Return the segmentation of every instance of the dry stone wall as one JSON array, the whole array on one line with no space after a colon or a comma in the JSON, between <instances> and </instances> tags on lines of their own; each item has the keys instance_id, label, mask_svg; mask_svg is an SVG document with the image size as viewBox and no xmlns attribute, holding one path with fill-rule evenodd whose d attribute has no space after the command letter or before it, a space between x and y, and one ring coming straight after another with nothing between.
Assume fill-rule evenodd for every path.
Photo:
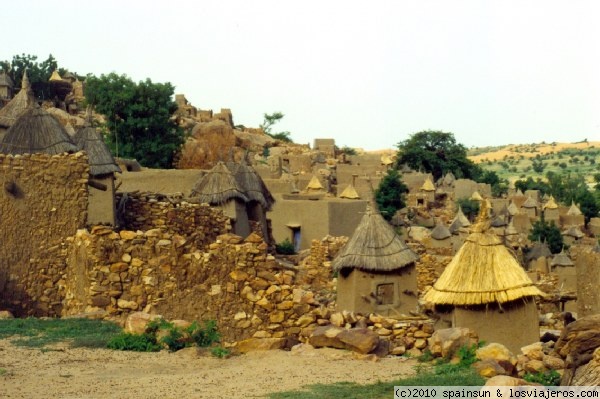
<instances>
[{"instance_id":1,"label":"dry stone wall","mask_svg":"<svg viewBox=\"0 0 600 399\"><path fill-rule=\"evenodd\" d=\"M0 189L0 308L9 310L16 316L55 316L61 313L61 302L65 284L65 260L66 248L63 242L86 223L88 168L87 158L82 152L70 155L0 155L0 179L3 185Z\"/></svg>"},{"instance_id":2,"label":"dry stone wall","mask_svg":"<svg viewBox=\"0 0 600 399\"><path fill-rule=\"evenodd\" d=\"M211 207L206 204L200 204L183 201L180 197L168 196L155 193L146 192L142 193L136 193L118 194L117 203L125 203L123 215L125 229L135 231L139 230L144 231L160 228L164 233L177 234L184 237L197 248L205 248L211 243L215 241L216 237L231 230L230 220L223 213L220 209ZM127 197L123 201L123 196Z\"/></svg>"}]
</instances>

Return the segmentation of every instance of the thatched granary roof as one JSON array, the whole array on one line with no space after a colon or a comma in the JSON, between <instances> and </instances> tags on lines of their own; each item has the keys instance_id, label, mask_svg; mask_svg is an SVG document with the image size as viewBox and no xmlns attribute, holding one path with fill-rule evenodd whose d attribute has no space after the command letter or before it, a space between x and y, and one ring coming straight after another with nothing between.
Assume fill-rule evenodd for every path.
<instances>
[{"instance_id":1,"label":"thatched granary roof","mask_svg":"<svg viewBox=\"0 0 600 399\"><path fill-rule=\"evenodd\" d=\"M443 240L449 238L452 234L447 226L443 223L438 222L434 228L431 232L431 238L435 239L436 240Z\"/></svg>"},{"instance_id":2,"label":"thatched granary roof","mask_svg":"<svg viewBox=\"0 0 600 399\"><path fill-rule=\"evenodd\" d=\"M573 201L572 203L568 211L567 210L567 215L573 216L577 216L582 215L582 213L578 207Z\"/></svg>"},{"instance_id":3,"label":"thatched granary roof","mask_svg":"<svg viewBox=\"0 0 600 399\"><path fill-rule=\"evenodd\" d=\"M527 200L523 203L522 207L527 208L537 208L538 204L536 200L533 197L529 196L528 196Z\"/></svg>"},{"instance_id":4,"label":"thatched granary roof","mask_svg":"<svg viewBox=\"0 0 600 399\"><path fill-rule=\"evenodd\" d=\"M71 140L64 128L56 118L39 107L29 108L29 109L22 114L8 131L0 143L0 152L5 154L44 153L53 155L68 152L76 152L77 148Z\"/></svg>"},{"instance_id":5,"label":"thatched granary roof","mask_svg":"<svg viewBox=\"0 0 600 399\"><path fill-rule=\"evenodd\" d=\"M456 254L432 288L425 294L424 299L429 302L439 305L451 305L462 306L509 302L517 299L542 295L541 291L533 284L522 267L503 244L497 236L489 232L489 206L488 201L484 201L477 223L463 245Z\"/></svg>"},{"instance_id":6,"label":"thatched granary roof","mask_svg":"<svg viewBox=\"0 0 600 399\"><path fill-rule=\"evenodd\" d=\"M471 225L470 221L468 219L464 214L462 210L462 207L459 205L457 213L455 217L452 222L454 224L455 221L459 223L461 228L462 227L467 227Z\"/></svg>"},{"instance_id":7,"label":"thatched granary roof","mask_svg":"<svg viewBox=\"0 0 600 399\"><path fill-rule=\"evenodd\" d=\"M435 191L435 187L429 176L425 179L425 180L422 186L421 186L420 190L429 192L431 191Z\"/></svg>"},{"instance_id":8,"label":"thatched granary roof","mask_svg":"<svg viewBox=\"0 0 600 399\"><path fill-rule=\"evenodd\" d=\"M526 258L527 261L535 260L543 257L548 258L552 256L551 252L549 249L548 245L544 242L537 241L532 247L531 250L527 253Z\"/></svg>"},{"instance_id":9,"label":"thatched granary roof","mask_svg":"<svg viewBox=\"0 0 600 399\"><path fill-rule=\"evenodd\" d=\"M544 209L558 209L558 205L557 205L553 196L550 196L550 197L546 203L544 205Z\"/></svg>"},{"instance_id":10,"label":"thatched granary roof","mask_svg":"<svg viewBox=\"0 0 600 399\"><path fill-rule=\"evenodd\" d=\"M493 227L503 227L507 225L506 219L505 217L501 215L496 215L493 220L492 218L491 225Z\"/></svg>"},{"instance_id":11,"label":"thatched granary roof","mask_svg":"<svg viewBox=\"0 0 600 399\"><path fill-rule=\"evenodd\" d=\"M0 127L10 128L16 121L18 117L24 113L28 109L37 105L25 70L22 80L22 88L13 99L0 109Z\"/></svg>"},{"instance_id":12,"label":"thatched granary roof","mask_svg":"<svg viewBox=\"0 0 600 399\"><path fill-rule=\"evenodd\" d=\"M562 251L554 257L551 262L551 266L574 266L574 264L570 257L563 251Z\"/></svg>"},{"instance_id":13,"label":"thatched granary roof","mask_svg":"<svg viewBox=\"0 0 600 399\"><path fill-rule=\"evenodd\" d=\"M223 162L218 162L209 172L202 176L198 182L194 186L191 193L191 197L195 198L201 202L213 205L222 205L231 200L237 199L247 203L248 197L244 194L242 186L240 187L235 177Z\"/></svg>"},{"instance_id":14,"label":"thatched granary roof","mask_svg":"<svg viewBox=\"0 0 600 399\"><path fill-rule=\"evenodd\" d=\"M391 226L387 223L379 213L372 210L369 206L366 212L351 238L342 249L332 263L333 270L338 271L345 269L358 269L370 272L388 272L403 268L417 261L418 257L404 242Z\"/></svg>"},{"instance_id":15,"label":"thatched granary roof","mask_svg":"<svg viewBox=\"0 0 600 399\"><path fill-rule=\"evenodd\" d=\"M564 236L568 236L572 237L576 239L579 239L585 236L584 234L578 226L570 226L569 228L562 232L563 237Z\"/></svg>"},{"instance_id":16,"label":"thatched granary roof","mask_svg":"<svg viewBox=\"0 0 600 399\"><path fill-rule=\"evenodd\" d=\"M512 221L513 220L511 220L505 230L505 236L519 235L517 234L519 234Z\"/></svg>"},{"instance_id":17,"label":"thatched granary roof","mask_svg":"<svg viewBox=\"0 0 600 399\"><path fill-rule=\"evenodd\" d=\"M89 173L93 176L96 176L108 174L116 172L121 172L108 148L95 128L90 126L86 126L78 131L73 138L74 142L79 149L85 151L88 155L90 169Z\"/></svg>"},{"instance_id":18,"label":"thatched granary roof","mask_svg":"<svg viewBox=\"0 0 600 399\"><path fill-rule=\"evenodd\" d=\"M275 200L264 182L258 173L249 165L244 161L239 163L231 162L227 162L226 165L236 180L239 186L250 202L251 201L258 201L265 210L270 210L275 201Z\"/></svg>"},{"instance_id":19,"label":"thatched granary roof","mask_svg":"<svg viewBox=\"0 0 600 399\"><path fill-rule=\"evenodd\" d=\"M513 216L519 213L519 210L515 203L512 200L507 208L509 215Z\"/></svg>"},{"instance_id":20,"label":"thatched granary roof","mask_svg":"<svg viewBox=\"0 0 600 399\"><path fill-rule=\"evenodd\" d=\"M324 190L324 188L321 183L317 177L313 175L306 188L306 191L320 191Z\"/></svg>"},{"instance_id":21,"label":"thatched granary roof","mask_svg":"<svg viewBox=\"0 0 600 399\"><path fill-rule=\"evenodd\" d=\"M477 201L483 201L483 197L481 195L478 191L474 191L472 194L470 199Z\"/></svg>"},{"instance_id":22,"label":"thatched granary roof","mask_svg":"<svg viewBox=\"0 0 600 399\"><path fill-rule=\"evenodd\" d=\"M10 76L5 73L6 72L2 71L0 73L0 86L7 86L12 88L14 87L14 83Z\"/></svg>"},{"instance_id":23,"label":"thatched granary roof","mask_svg":"<svg viewBox=\"0 0 600 399\"><path fill-rule=\"evenodd\" d=\"M339 196L340 198L353 199L360 199L360 197L352 183L345 188Z\"/></svg>"}]
</instances>

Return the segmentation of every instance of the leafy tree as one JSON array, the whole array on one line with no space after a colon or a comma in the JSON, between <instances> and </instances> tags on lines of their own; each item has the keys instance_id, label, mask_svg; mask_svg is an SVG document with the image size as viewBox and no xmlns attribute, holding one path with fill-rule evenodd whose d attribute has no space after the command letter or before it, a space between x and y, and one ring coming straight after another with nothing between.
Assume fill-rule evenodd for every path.
<instances>
[{"instance_id":1,"label":"leafy tree","mask_svg":"<svg viewBox=\"0 0 600 399\"><path fill-rule=\"evenodd\" d=\"M556 254L562 251L564 245L561 233L558 227L557 227L552 220L549 224L543 217L539 221L534 222L528 238L532 241L541 241L546 242L552 254Z\"/></svg>"},{"instance_id":2,"label":"leafy tree","mask_svg":"<svg viewBox=\"0 0 600 399\"><path fill-rule=\"evenodd\" d=\"M495 197L499 197L503 194L508 193L508 181L499 177L495 171L485 170L481 175L477 182L490 184L492 191L492 195Z\"/></svg>"},{"instance_id":3,"label":"leafy tree","mask_svg":"<svg viewBox=\"0 0 600 399\"><path fill-rule=\"evenodd\" d=\"M390 221L398 210L403 208L406 206L405 195L408 191L407 186L402 182L400 174L397 169L390 169L380 182L380 183L374 194L379 211L386 220Z\"/></svg>"},{"instance_id":4,"label":"leafy tree","mask_svg":"<svg viewBox=\"0 0 600 399\"><path fill-rule=\"evenodd\" d=\"M54 70L58 69L57 60L50 54L46 60L39 62L36 55L23 54L19 55L14 55L11 61L0 61L0 66L14 82L16 88L20 88L23 75L26 69L28 77L35 96L38 100L52 99L55 95L49 82L49 78ZM59 73L63 73L66 71L59 68Z\"/></svg>"},{"instance_id":5,"label":"leafy tree","mask_svg":"<svg viewBox=\"0 0 600 399\"><path fill-rule=\"evenodd\" d=\"M533 170L537 173L542 173L544 170L545 166L542 160L541 159L539 160L535 160L532 162L532 166Z\"/></svg>"},{"instance_id":6,"label":"leafy tree","mask_svg":"<svg viewBox=\"0 0 600 399\"><path fill-rule=\"evenodd\" d=\"M459 198L456 202L461 208L466 217L470 220L473 221L478 214L479 213L480 205L479 201L468 198Z\"/></svg>"},{"instance_id":7,"label":"leafy tree","mask_svg":"<svg viewBox=\"0 0 600 399\"><path fill-rule=\"evenodd\" d=\"M550 191L547 183L542 180L539 176L535 181L531 176L524 180L522 179L515 181L515 188L519 189L524 192L528 190L539 190L542 194L546 194Z\"/></svg>"},{"instance_id":8,"label":"leafy tree","mask_svg":"<svg viewBox=\"0 0 600 399\"><path fill-rule=\"evenodd\" d=\"M457 178L467 178L476 179L481 173L481 169L467 158L467 150L465 146L456 142L453 134L439 131L422 131L412 135L406 140L398 143L398 151L397 166L405 164L416 170L420 170L432 173L435 179L438 179L448 172L452 172Z\"/></svg>"},{"instance_id":9,"label":"leafy tree","mask_svg":"<svg viewBox=\"0 0 600 399\"><path fill-rule=\"evenodd\" d=\"M286 142L293 142L290 136L290 132L287 131L275 133L272 130L273 125L280 121L284 116L284 114L280 112L275 112L271 114L264 113L264 122L260 126L266 134L270 136L275 139Z\"/></svg>"},{"instance_id":10,"label":"leafy tree","mask_svg":"<svg viewBox=\"0 0 600 399\"><path fill-rule=\"evenodd\" d=\"M174 156L184 142L184 134L171 117L178 107L172 99L174 88L170 83L154 83L149 79L135 83L128 76L112 73L99 76L88 76L85 93L87 102L95 106L96 110L106 116L107 142L114 154L118 156L135 158L142 164L149 167L162 168L171 168Z\"/></svg>"},{"instance_id":11,"label":"leafy tree","mask_svg":"<svg viewBox=\"0 0 600 399\"><path fill-rule=\"evenodd\" d=\"M579 204L579 207L582 213L585 217L586 225L592 217L597 217L600 210L600 205L597 200L593 193L586 189L584 189L577 194L575 198L575 202Z\"/></svg>"}]
</instances>

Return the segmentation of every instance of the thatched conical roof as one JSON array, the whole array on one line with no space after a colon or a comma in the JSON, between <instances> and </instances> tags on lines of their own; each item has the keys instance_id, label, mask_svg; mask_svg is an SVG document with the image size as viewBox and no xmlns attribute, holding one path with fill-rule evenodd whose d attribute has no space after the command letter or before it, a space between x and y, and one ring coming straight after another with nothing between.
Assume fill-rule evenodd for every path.
<instances>
[{"instance_id":1,"label":"thatched conical roof","mask_svg":"<svg viewBox=\"0 0 600 399\"><path fill-rule=\"evenodd\" d=\"M527 253L526 258L527 261L535 260L543 257L547 258L552 256L551 252L549 249L548 245L544 242L537 241L532 247L531 250Z\"/></svg>"},{"instance_id":2,"label":"thatched conical roof","mask_svg":"<svg viewBox=\"0 0 600 399\"><path fill-rule=\"evenodd\" d=\"M387 272L403 268L417 261L419 257L409 248L395 231L383 218L379 213L372 211L369 206L353 235L334 260L332 264L333 270L338 271L345 269L358 269L371 272Z\"/></svg>"},{"instance_id":3,"label":"thatched conical roof","mask_svg":"<svg viewBox=\"0 0 600 399\"><path fill-rule=\"evenodd\" d=\"M447 186L449 186L453 185L456 179L452 172L448 172L443 178L443 184Z\"/></svg>"},{"instance_id":4,"label":"thatched conical roof","mask_svg":"<svg viewBox=\"0 0 600 399\"><path fill-rule=\"evenodd\" d=\"M352 183L345 188L339 196L340 198L353 199L360 199L360 197Z\"/></svg>"},{"instance_id":5,"label":"thatched conical roof","mask_svg":"<svg viewBox=\"0 0 600 399\"><path fill-rule=\"evenodd\" d=\"M498 215L492 219L491 224L492 227L503 227L507 225L506 218L502 215L500 214Z\"/></svg>"},{"instance_id":6,"label":"thatched conical roof","mask_svg":"<svg viewBox=\"0 0 600 399\"><path fill-rule=\"evenodd\" d=\"M483 197L481 195L478 191L474 191L472 195L471 194L471 199L477 201L483 201Z\"/></svg>"},{"instance_id":7,"label":"thatched conical roof","mask_svg":"<svg viewBox=\"0 0 600 399\"><path fill-rule=\"evenodd\" d=\"M460 227L467 227L471 225L470 221L468 219L464 214L462 210L462 207L459 205L457 213L455 217L452 222L457 221L460 223Z\"/></svg>"},{"instance_id":8,"label":"thatched conical roof","mask_svg":"<svg viewBox=\"0 0 600 399\"><path fill-rule=\"evenodd\" d=\"M110 151L95 128L90 126L79 129L73 138L75 145L81 150L85 151L88 155L89 163L90 167L89 174L93 176L103 175L122 171L117 165Z\"/></svg>"},{"instance_id":9,"label":"thatched conical roof","mask_svg":"<svg viewBox=\"0 0 600 399\"><path fill-rule=\"evenodd\" d=\"M26 71L25 70L22 80L22 88L13 99L0 109L0 127L9 128L16 122L17 118L23 114L27 109L37 106L34 95L29 82Z\"/></svg>"},{"instance_id":10,"label":"thatched conical roof","mask_svg":"<svg viewBox=\"0 0 600 399\"><path fill-rule=\"evenodd\" d=\"M538 204L536 200L533 197L529 196L528 196L527 200L523 203L522 207L525 208L537 208Z\"/></svg>"},{"instance_id":11,"label":"thatched conical roof","mask_svg":"<svg viewBox=\"0 0 600 399\"><path fill-rule=\"evenodd\" d=\"M263 180L253 167L249 165L245 160L239 163L233 162L227 162L226 165L237 181L238 185L246 196L249 201L257 201L265 210L270 210L275 201L275 200Z\"/></svg>"},{"instance_id":12,"label":"thatched conical roof","mask_svg":"<svg viewBox=\"0 0 600 399\"><path fill-rule=\"evenodd\" d=\"M22 114L8 131L0 143L0 152L5 154L44 153L53 155L68 152L76 152L77 148L73 143L62 125L56 118L44 110L38 107L30 108Z\"/></svg>"},{"instance_id":13,"label":"thatched conical roof","mask_svg":"<svg viewBox=\"0 0 600 399\"><path fill-rule=\"evenodd\" d=\"M544 205L544 209L557 209L558 207L558 206L553 196L550 196L548 200Z\"/></svg>"},{"instance_id":14,"label":"thatched conical roof","mask_svg":"<svg viewBox=\"0 0 600 399\"><path fill-rule=\"evenodd\" d=\"M443 223L438 222L434 228L431 232L431 238L435 239L436 240L443 240L449 238L452 234L447 226Z\"/></svg>"},{"instance_id":15,"label":"thatched conical roof","mask_svg":"<svg viewBox=\"0 0 600 399\"><path fill-rule=\"evenodd\" d=\"M574 264L570 257L563 250L553 258L551 262L551 266L574 266Z\"/></svg>"},{"instance_id":16,"label":"thatched conical roof","mask_svg":"<svg viewBox=\"0 0 600 399\"><path fill-rule=\"evenodd\" d=\"M577 216L582 215L582 213L578 207L573 201L568 211L567 210L567 215L573 216Z\"/></svg>"},{"instance_id":17,"label":"thatched conical roof","mask_svg":"<svg viewBox=\"0 0 600 399\"><path fill-rule=\"evenodd\" d=\"M320 191L324 190L324 188L317 177L314 175L313 175L306 188L306 191Z\"/></svg>"},{"instance_id":18,"label":"thatched conical roof","mask_svg":"<svg viewBox=\"0 0 600 399\"><path fill-rule=\"evenodd\" d=\"M234 176L223 162L218 162L209 172L202 176L194 186L190 196L204 203L215 205L222 205L231 200L240 200L244 202L249 201Z\"/></svg>"},{"instance_id":19,"label":"thatched conical roof","mask_svg":"<svg viewBox=\"0 0 600 399\"><path fill-rule=\"evenodd\" d=\"M509 215L513 216L519 213L519 210L515 203L512 200L507 208Z\"/></svg>"},{"instance_id":20,"label":"thatched conical roof","mask_svg":"<svg viewBox=\"0 0 600 399\"><path fill-rule=\"evenodd\" d=\"M584 234L578 226L570 226L569 228L562 232L563 237L564 236L569 236L578 239L584 237Z\"/></svg>"},{"instance_id":21,"label":"thatched conical roof","mask_svg":"<svg viewBox=\"0 0 600 399\"><path fill-rule=\"evenodd\" d=\"M519 235L517 234L519 234L512 221L513 220L511 220L505 230L505 236Z\"/></svg>"},{"instance_id":22,"label":"thatched conical roof","mask_svg":"<svg viewBox=\"0 0 600 399\"><path fill-rule=\"evenodd\" d=\"M474 232L469 235L464 243L432 288L425 294L424 299L429 302L439 305L451 305L462 306L509 302L517 299L542 295L541 291L533 284L522 267L503 244L497 236L489 232L489 205L484 201L477 224L473 228Z\"/></svg>"},{"instance_id":23,"label":"thatched conical roof","mask_svg":"<svg viewBox=\"0 0 600 399\"><path fill-rule=\"evenodd\" d=\"M425 179L425 180L423 184L420 189L423 191L428 191L426 192L435 191L435 187L429 176Z\"/></svg>"},{"instance_id":24,"label":"thatched conical roof","mask_svg":"<svg viewBox=\"0 0 600 399\"><path fill-rule=\"evenodd\" d=\"M63 80L61 76L60 75L57 70L54 70L51 75L49 79L49 81L61 81Z\"/></svg>"},{"instance_id":25,"label":"thatched conical roof","mask_svg":"<svg viewBox=\"0 0 600 399\"><path fill-rule=\"evenodd\" d=\"M6 72L2 71L0 73L0 86L7 86L12 88L14 87L14 83L10 76L5 73Z\"/></svg>"}]
</instances>

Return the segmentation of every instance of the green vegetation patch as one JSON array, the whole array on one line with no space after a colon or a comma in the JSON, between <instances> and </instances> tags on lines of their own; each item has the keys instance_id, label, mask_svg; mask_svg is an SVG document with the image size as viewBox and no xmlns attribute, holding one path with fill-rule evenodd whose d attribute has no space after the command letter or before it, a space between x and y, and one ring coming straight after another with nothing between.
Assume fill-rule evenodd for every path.
<instances>
[{"instance_id":1,"label":"green vegetation patch","mask_svg":"<svg viewBox=\"0 0 600 399\"><path fill-rule=\"evenodd\" d=\"M94 348L105 347L110 339L120 333L121 328L114 323L105 321L85 319L47 319L27 318L25 319L12 319L0 320L0 338L14 337L11 342L16 345L25 347L42 348L46 346L61 342L70 342L72 347L90 347Z\"/></svg>"}]
</instances>

